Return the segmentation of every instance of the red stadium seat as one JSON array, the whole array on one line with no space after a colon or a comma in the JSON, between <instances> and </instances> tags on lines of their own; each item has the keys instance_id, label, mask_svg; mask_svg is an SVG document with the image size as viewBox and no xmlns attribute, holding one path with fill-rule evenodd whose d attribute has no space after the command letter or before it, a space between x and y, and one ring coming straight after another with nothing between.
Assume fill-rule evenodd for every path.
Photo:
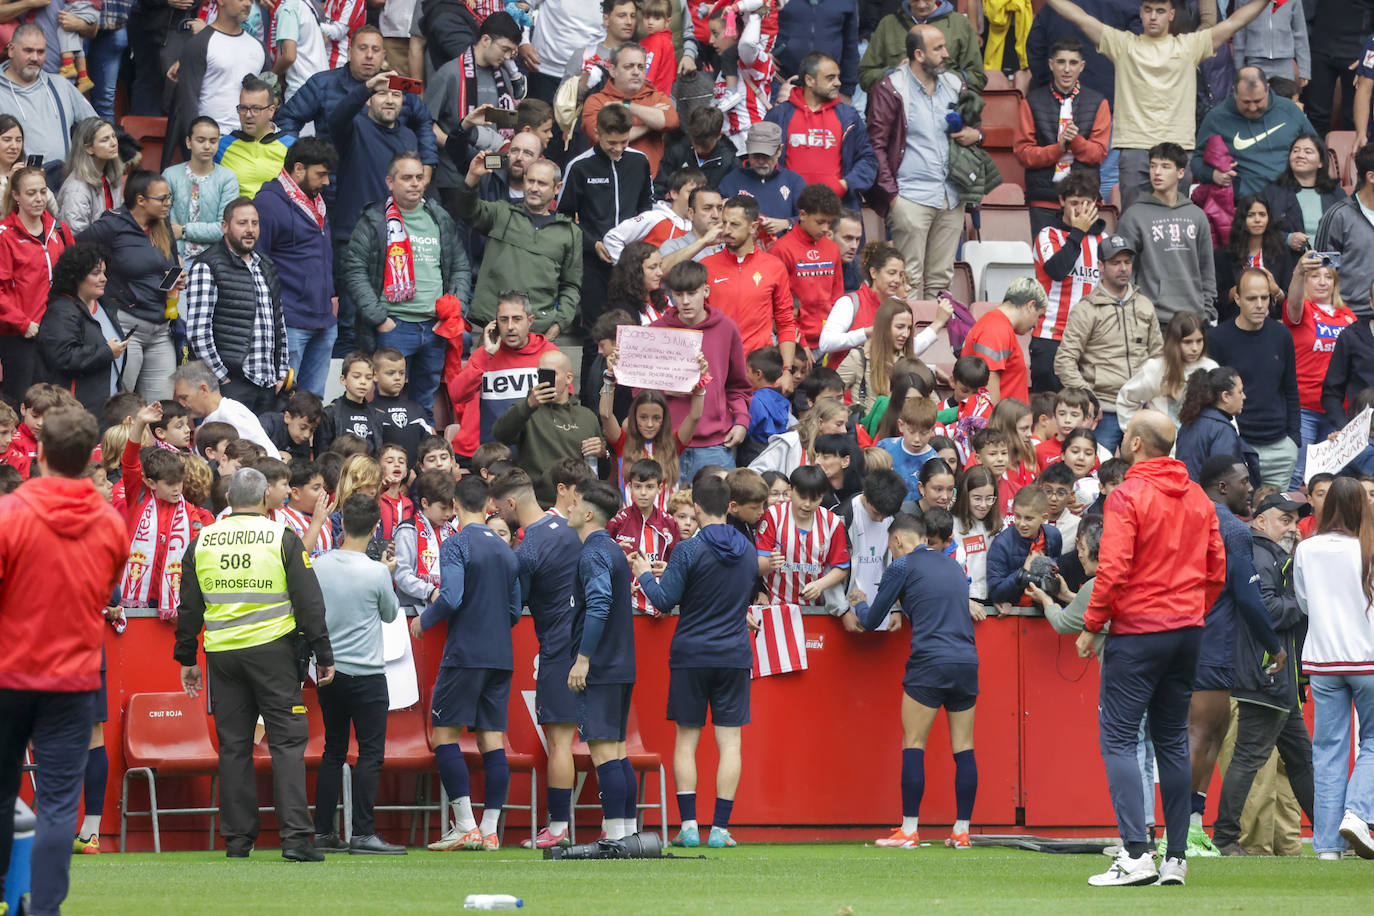
<instances>
[{"instance_id":1,"label":"red stadium seat","mask_svg":"<svg viewBox=\"0 0 1374 916\"><path fill-rule=\"evenodd\" d=\"M1115 232L1117 224L1119 220L1119 211L1116 206L1108 205L1103 205L1099 207L1099 217L1104 221L1104 231L1109 234Z\"/></svg>"},{"instance_id":2,"label":"red stadium seat","mask_svg":"<svg viewBox=\"0 0 1374 916\"><path fill-rule=\"evenodd\" d=\"M1002 176L1003 182L1024 186L1024 168L1020 162L1009 149L989 149L988 151Z\"/></svg>"},{"instance_id":3,"label":"red stadium seat","mask_svg":"<svg viewBox=\"0 0 1374 916\"><path fill-rule=\"evenodd\" d=\"M1329 167L1331 176L1339 180L1344 180L1347 170L1347 164L1353 157L1355 150L1356 135L1354 131L1330 131L1324 138L1328 149Z\"/></svg>"},{"instance_id":4,"label":"red stadium seat","mask_svg":"<svg viewBox=\"0 0 1374 916\"><path fill-rule=\"evenodd\" d=\"M955 261L953 268L953 273L948 292L956 300L966 305L974 300L974 281L972 267L965 261Z\"/></svg>"},{"instance_id":5,"label":"red stadium seat","mask_svg":"<svg viewBox=\"0 0 1374 916\"><path fill-rule=\"evenodd\" d=\"M982 205L1011 205L1020 206L1026 203L1025 194L1022 187L1015 184L1003 183L983 197Z\"/></svg>"},{"instance_id":6,"label":"red stadium seat","mask_svg":"<svg viewBox=\"0 0 1374 916\"><path fill-rule=\"evenodd\" d=\"M123 752L126 766L121 793L120 851L127 851L127 825L129 816L151 816L154 852L161 853L159 816L169 814L210 814L209 848L214 849L214 821L217 810L215 784L218 767L218 754L212 738L212 729L203 698L193 698L179 691L163 693L140 693L129 696L124 713L123 734ZM196 808L159 808L156 791L157 777L209 775L211 779L211 806ZM131 811L129 803L129 779L137 775L146 779L149 793L149 808L144 811Z\"/></svg>"},{"instance_id":7,"label":"red stadium seat","mask_svg":"<svg viewBox=\"0 0 1374 916\"><path fill-rule=\"evenodd\" d=\"M989 151L1000 150L1011 151L1015 130L1019 119L1022 96L1020 92L1014 89L994 90L990 88L982 93L985 106L982 113L982 128L984 135L983 147Z\"/></svg>"},{"instance_id":8,"label":"red stadium seat","mask_svg":"<svg viewBox=\"0 0 1374 916\"><path fill-rule=\"evenodd\" d=\"M987 84L985 88L985 92L1010 91L1014 89L1011 81L1007 78L1006 74L999 70L987 70L985 73L987 80Z\"/></svg>"},{"instance_id":9,"label":"red stadium seat","mask_svg":"<svg viewBox=\"0 0 1374 916\"><path fill-rule=\"evenodd\" d=\"M887 228L882 218L875 211L868 207L863 207L861 211L865 241L884 241L887 237Z\"/></svg>"},{"instance_id":10,"label":"red stadium seat","mask_svg":"<svg viewBox=\"0 0 1374 916\"><path fill-rule=\"evenodd\" d=\"M437 799L430 800L431 777L438 771L429 741L429 716L423 704L418 703L408 707L389 711L388 716L383 772L416 773L417 779L414 804L374 805L374 812L391 811L411 812L410 846L416 844L416 813L423 813L423 842L430 842L429 820L431 812L438 813L442 823L447 805ZM351 803L343 805L346 831L351 835Z\"/></svg>"},{"instance_id":11,"label":"red stadium seat","mask_svg":"<svg viewBox=\"0 0 1374 916\"><path fill-rule=\"evenodd\" d=\"M658 809L660 816L660 832L664 846L667 846L666 772L660 755L645 748L639 727L636 709L632 702L629 712L626 735L626 746L628 758L637 775L637 811ZM572 797L572 820L570 824L570 837L575 843L576 811L580 809L602 810L599 803L578 804L577 800L589 774L594 770L588 745L579 737L572 746L576 779ZM655 770L658 776L660 796L658 805L644 803L646 779ZM637 819L637 829L642 828L643 820L641 814Z\"/></svg>"},{"instance_id":12,"label":"red stadium seat","mask_svg":"<svg viewBox=\"0 0 1374 916\"><path fill-rule=\"evenodd\" d=\"M171 142L179 144L179 140L168 141L166 137L168 118L162 117L126 115L120 122L120 126L134 139L142 145L141 167L157 172L161 170L160 164L165 142Z\"/></svg>"},{"instance_id":13,"label":"red stadium seat","mask_svg":"<svg viewBox=\"0 0 1374 916\"><path fill-rule=\"evenodd\" d=\"M538 775L533 754L514 751L507 732L504 741L504 749L511 774L520 774L528 776L530 782L529 803L522 805L513 804L507 801L499 821L498 835L504 842L505 813L510 810L530 811L531 837L537 832L539 826L538 807ZM458 741L469 772L483 771L483 759L477 743L476 734L465 730ZM440 788L440 802L442 813L440 823L440 835L444 833L448 826L449 799L441 781ZM432 724L428 732L430 748L434 747ZM480 804L473 802L474 808L482 808Z\"/></svg>"},{"instance_id":14,"label":"red stadium seat","mask_svg":"<svg viewBox=\"0 0 1374 916\"><path fill-rule=\"evenodd\" d=\"M990 205L986 203L980 207L980 221L979 240L984 242L993 241L1021 241L1032 244L1031 226L1029 210L1025 205Z\"/></svg>"}]
</instances>

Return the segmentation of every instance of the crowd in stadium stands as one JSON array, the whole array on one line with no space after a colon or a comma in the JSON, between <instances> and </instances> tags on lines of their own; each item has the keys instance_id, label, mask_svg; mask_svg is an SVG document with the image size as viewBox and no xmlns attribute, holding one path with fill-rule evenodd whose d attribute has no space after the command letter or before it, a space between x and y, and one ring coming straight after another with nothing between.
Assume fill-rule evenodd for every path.
<instances>
[{"instance_id":1,"label":"crowd in stadium stands","mask_svg":"<svg viewBox=\"0 0 1374 916\"><path fill-rule=\"evenodd\" d=\"M373 540L394 544L394 590L424 628L466 605L517 545L555 552L581 573L572 616L525 592L550 660L590 698L635 676L584 656L619 639L620 574L596 528L634 563L633 613L659 617L682 597L674 569L749 551L748 605L825 607L851 632L913 624L906 697L921 714L949 710L960 815L950 843L965 847L976 782L972 745L976 627L989 616L1045 613L1062 633L1104 626L1091 595L1099 562L1118 577L1128 500L1144 484L1126 434L1135 419L1166 417L1167 449L1217 507L1228 585L1208 615L1191 716L1191 855L1295 852L1301 811L1314 818L1318 854L1374 853L1374 627L1369 610L1374 523L1374 442L1342 469L1312 450L1374 404L1374 34L1374 5L1350 0L982 0L384 0L17 0L0 6L8 60L0 68L0 490L10 492L38 473L37 447L47 412L75 405L97 416L102 437L85 473L127 521L131 549L117 604L177 619L182 550L225 511L229 477L250 466L267 477L266 510L319 558L356 538L345 503L360 493L380 509ZM679 394L618 385L619 327L699 330L701 381ZM903 824L883 845L915 846L924 738L903 750ZM726 727L747 723L747 677L692 685ZM105 765L96 723L78 848L97 851ZM623 774L613 748L598 760L609 837L626 835ZM435 723L505 731L505 693L478 680L443 687L494 701L463 718ZM552 779L544 846L564 841L571 767ZM1168 583L1203 575L1203 556L1135 557ZM447 847L492 845L495 821L465 809ZM1221 755L1224 781L1215 838L1202 830L1205 796L1229 722L1236 723ZM549 701L550 734L570 744L577 705ZM684 844L697 844L695 794L680 797ZM1359 712L1361 756L1347 781L1350 707ZM711 845L731 845L728 803L712 823ZM1368 503L1332 500L1348 477L1366 488ZM454 799L467 794L441 744L440 766ZM592 588L616 594L593 627ZM471 664L511 668L506 646ZM704 725L680 695L679 727ZM684 664L748 669L749 657ZM572 521L540 534L544 512ZM1315 742L1300 716L1315 701ZM458 538L486 526L500 539Z\"/></svg>"}]
</instances>

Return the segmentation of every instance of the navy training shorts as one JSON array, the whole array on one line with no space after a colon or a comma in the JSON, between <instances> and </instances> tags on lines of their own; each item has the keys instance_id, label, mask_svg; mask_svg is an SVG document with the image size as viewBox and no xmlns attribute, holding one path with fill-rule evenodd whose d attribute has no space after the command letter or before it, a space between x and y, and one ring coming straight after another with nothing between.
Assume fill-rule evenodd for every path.
<instances>
[{"instance_id":1,"label":"navy training shorts","mask_svg":"<svg viewBox=\"0 0 1374 916\"><path fill-rule=\"evenodd\" d=\"M671 668L667 704L667 718L684 727L704 727L709 706L713 726L736 727L747 725L750 720L750 693L751 671L746 668L705 667L701 668Z\"/></svg>"},{"instance_id":2,"label":"navy training shorts","mask_svg":"<svg viewBox=\"0 0 1374 916\"><path fill-rule=\"evenodd\" d=\"M512 670L483 668L445 667L440 670L435 682L431 703L432 725L436 727L469 727L479 731L507 731L508 708L512 676Z\"/></svg>"},{"instance_id":3,"label":"navy training shorts","mask_svg":"<svg viewBox=\"0 0 1374 916\"><path fill-rule=\"evenodd\" d=\"M974 707L979 692L978 679L978 665L974 663L944 665L925 665L908 669L903 680L904 691L914 701L924 706L937 709L943 706L949 712L961 712Z\"/></svg>"}]
</instances>

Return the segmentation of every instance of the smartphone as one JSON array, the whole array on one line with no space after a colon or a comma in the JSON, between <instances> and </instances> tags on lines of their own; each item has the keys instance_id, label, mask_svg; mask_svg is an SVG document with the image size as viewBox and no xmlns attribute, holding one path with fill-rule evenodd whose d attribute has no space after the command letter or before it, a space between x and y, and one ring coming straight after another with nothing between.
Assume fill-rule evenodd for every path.
<instances>
[{"instance_id":1,"label":"smartphone","mask_svg":"<svg viewBox=\"0 0 1374 916\"><path fill-rule=\"evenodd\" d=\"M551 387L555 385L556 381L556 370L549 368L541 368L537 370L537 383L540 385L547 385Z\"/></svg>"},{"instance_id":2,"label":"smartphone","mask_svg":"<svg viewBox=\"0 0 1374 916\"><path fill-rule=\"evenodd\" d=\"M388 77L388 85L389 89L419 95L423 93L423 83L421 80L395 75Z\"/></svg>"},{"instance_id":3,"label":"smartphone","mask_svg":"<svg viewBox=\"0 0 1374 916\"><path fill-rule=\"evenodd\" d=\"M487 153L484 158L484 164L485 168L491 171L495 171L505 169L508 164L508 158L505 154Z\"/></svg>"},{"instance_id":4,"label":"smartphone","mask_svg":"<svg viewBox=\"0 0 1374 916\"><path fill-rule=\"evenodd\" d=\"M176 284L183 272L183 268L179 266L171 268L167 271L159 284L159 290L165 293L170 292L175 288Z\"/></svg>"},{"instance_id":5,"label":"smartphone","mask_svg":"<svg viewBox=\"0 0 1374 916\"><path fill-rule=\"evenodd\" d=\"M488 124L499 129L515 129L518 118L517 112L513 110L500 108L490 108L484 113Z\"/></svg>"},{"instance_id":6,"label":"smartphone","mask_svg":"<svg viewBox=\"0 0 1374 916\"><path fill-rule=\"evenodd\" d=\"M122 334L120 339L123 341L128 341L136 332L137 328L135 327Z\"/></svg>"},{"instance_id":7,"label":"smartphone","mask_svg":"<svg viewBox=\"0 0 1374 916\"><path fill-rule=\"evenodd\" d=\"M44 157L40 154L31 154L26 157L26 166L41 168L44 166Z\"/></svg>"}]
</instances>

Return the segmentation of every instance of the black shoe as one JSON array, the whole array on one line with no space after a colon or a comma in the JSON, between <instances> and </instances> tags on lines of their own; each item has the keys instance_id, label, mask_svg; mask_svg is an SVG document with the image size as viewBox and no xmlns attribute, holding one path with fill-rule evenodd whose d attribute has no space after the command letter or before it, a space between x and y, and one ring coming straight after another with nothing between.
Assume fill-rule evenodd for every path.
<instances>
[{"instance_id":1,"label":"black shoe","mask_svg":"<svg viewBox=\"0 0 1374 916\"><path fill-rule=\"evenodd\" d=\"M282 857L290 861L301 862L323 862L325 858L324 854L311 843L307 842L300 845L282 850Z\"/></svg>"},{"instance_id":2,"label":"black shoe","mask_svg":"<svg viewBox=\"0 0 1374 916\"><path fill-rule=\"evenodd\" d=\"M341 852L347 852L350 847L337 833L330 833L326 834L317 834L314 843L314 847L319 850L326 853Z\"/></svg>"},{"instance_id":3,"label":"black shoe","mask_svg":"<svg viewBox=\"0 0 1374 916\"><path fill-rule=\"evenodd\" d=\"M226 858L249 858L252 850L251 846L247 847L226 847Z\"/></svg>"},{"instance_id":4,"label":"black shoe","mask_svg":"<svg viewBox=\"0 0 1374 916\"><path fill-rule=\"evenodd\" d=\"M406 855L407 851L404 846L387 843L375 833L363 836L355 836L349 841L348 850L352 854Z\"/></svg>"}]
</instances>

